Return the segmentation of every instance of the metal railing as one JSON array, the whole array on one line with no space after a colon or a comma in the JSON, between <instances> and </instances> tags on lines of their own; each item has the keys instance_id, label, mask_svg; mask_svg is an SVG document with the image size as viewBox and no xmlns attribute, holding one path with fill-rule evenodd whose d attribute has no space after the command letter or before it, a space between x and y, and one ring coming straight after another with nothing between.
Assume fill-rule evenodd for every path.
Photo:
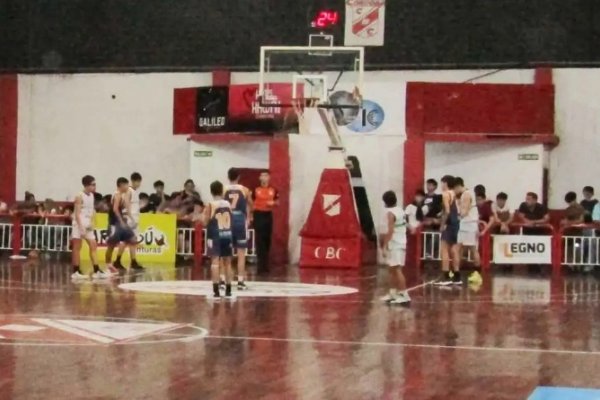
<instances>
[{"instance_id":1,"label":"metal railing","mask_svg":"<svg viewBox=\"0 0 600 400\"><path fill-rule=\"evenodd\" d=\"M70 217L59 215L19 214L0 214L1 219L11 222L0 222L0 251L11 251L14 255L18 255L23 251L30 251L34 250L55 253L67 253L71 251L71 241L72 227ZM207 255L206 230L200 224L193 227L185 226L178 226L176 233L176 255L181 256L193 256L200 259ZM247 256L253 258L256 254L254 229L248 229L248 247ZM22 223L24 218L37 218L45 223ZM199 255L196 251L197 247L203 249Z\"/></svg>"}]
</instances>

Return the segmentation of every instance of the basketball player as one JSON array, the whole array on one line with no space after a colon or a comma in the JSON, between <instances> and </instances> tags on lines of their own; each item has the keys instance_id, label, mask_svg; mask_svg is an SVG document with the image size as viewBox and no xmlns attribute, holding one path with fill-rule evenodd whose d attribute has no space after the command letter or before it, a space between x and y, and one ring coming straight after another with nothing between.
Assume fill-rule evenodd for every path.
<instances>
[{"instance_id":1,"label":"basketball player","mask_svg":"<svg viewBox=\"0 0 600 400\"><path fill-rule=\"evenodd\" d=\"M447 175L441 179L442 193L442 206L441 224L440 228L441 232L441 253L442 277L434 284L440 286L446 286L463 283L457 270L452 276L450 273L450 260L458 257L459 253L458 241L459 221L459 215L455 195L452 189L454 188L454 177Z\"/></svg>"},{"instance_id":2,"label":"basketball player","mask_svg":"<svg viewBox=\"0 0 600 400\"><path fill-rule=\"evenodd\" d=\"M90 258L93 264L93 277L99 279L104 279L110 277L110 275L100 271L96 252L97 246L94 234L94 221L95 217L94 198L94 194L96 186L95 178L89 175L87 175L82 178L83 191L75 195L74 210L72 221L72 255L73 273L70 277L74 280L88 279L90 277L81 273L80 266L80 256L82 240L86 241L89 248Z\"/></svg>"},{"instance_id":3,"label":"basketball player","mask_svg":"<svg viewBox=\"0 0 600 400\"><path fill-rule=\"evenodd\" d=\"M127 244L125 243L120 243L116 260L113 266L122 272L124 269L121 262L121 258L124 252L125 247L129 247L131 262L131 268L135 270L143 270L144 268L138 263L136 258L137 250L137 239L139 235L140 208L139 187L141 186L142 178L141 174L135 172L130 175L131 181L127 194L127 205L128 205L126 222L133 232L136 240Z\"/></svg>"},{"instance_id":4,"label":"basketball player","mask_svg":"<svg viewBox=\"0 0 600 400\"><path fill-rule=\"evenodd\" d=\"M250 190L244 186L239 184L239 170L232 168L228 170L228 177L230 184L226 189L224 197L231 204L232 212L232 240L237 258L237 272L238 282L237 286L238 290L248 290L244 281L245 277L245 269L247 245L247 229L250 222L247 217L251 215L252 207L252 200Z\"/></svg>"},{"instance_id":5,"label":"basketball player","mask_svg":"<svg viewBox=\"0 0 600 400\"><path fill-rule=\"evenodd\" d=\"M455 275L459 275L461 258L463 249L467 249L472 255L475 270L469 277L469 282L481 282L480 268L481 264L480 255L478 250L479 232L479 211L473 193L464 187L464 182L462 178L456 177L454 181L454 192L458 200L460 221L458 236L458 254L453 260Z\"/></svg>"},{"instance_id":6,"label":"basketball player","mask_svg":"<svg viewBox=\"0 0 600 400\"><path fill-rule=\"evenodd\" d=\"M117 178L117 189L113 195L111 201L111 207L109 211L109 225L110 235L107 241L107 248L105 258L106 263L110 264L114 248L120 243L127 243L133 245L136 241L134 233L126 219L128 210L130 209L128 191L129 193L129 181L123 177ZM119 260L117 260L118 264L116 266L122 273L126 269L121 265Z\"/></svg>"},{"instance_id":7,"label":"basketball player","mask_svg":"<svg viewBox=\"0 0 600 400\"><path fill-rule=\"evenodd\" d=\"M213 290L214 298L220 298L220 290L219 279L220 265L222 262L225 272L225 299L232 299L231 284L232 277L231 258L233 253L231 224L232 220L232 209L230 203L223 198L224 190L223 184L219 181L215 181L210 184L210 189L213 200L205 207L203 219L204 225L207 226L207 243L208 253L211 258L211 276L213 284Z\"/></svg>"},{"instance_id":8,"label":"basketball player","mask_svg":"<svg viewBox=\"0 0 600 400\"><path fill-rule=\"evenodd\" d=\"M384 193L382 198L385 206L385 216L387 224L386 233L382 234L380 241L381 247L387 262L389 269L389 274L390 288L388 294L380 299L389 304L408 304L411 300L406 289L406 281L402 271L405 264L407 239L406 238L406 216L402 208L397 206L397 197L393 191L388 191Z\"/></svg>"}]
</instances>

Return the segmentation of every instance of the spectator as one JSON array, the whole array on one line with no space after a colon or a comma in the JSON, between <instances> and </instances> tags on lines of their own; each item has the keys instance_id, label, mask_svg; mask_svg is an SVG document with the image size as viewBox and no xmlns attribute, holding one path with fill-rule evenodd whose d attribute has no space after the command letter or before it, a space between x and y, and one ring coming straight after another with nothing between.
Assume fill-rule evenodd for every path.
<instances>
[{"instance_id":1,"label":"spectator","mask_svg":"<svg viewBox=\"0 0 600 400\"><path fill-rule=\"evenodd\" d=\"M7 203L3 201L0 198L0 213L7 213L8 211L8 207Z\"/></svg>"},{"instance_id":2,"label":"spectator","mask_svg":"<svg viewBox=\"0 0 600 400\"><path fill-rule=\"evenodd\" d=\"M427 192L425 196L424 202L424 206L427 206L427 211L425 214L423 224L427 226L436 226L440 224L440 215L442 211L442 195L437 193L438 184L435 179L427 179L426 186Z\"/></svg>"},{"instance_id":3,"label":"spectator","mask_svg":"<svg viewBox=\"0 0 600 400\"><path fill-rule=\"evenodd\" d=\"M149 196L147 193L141 192L139 195L139 202L140 212L143 213L147 213L149 202Z\"/></svg>"},{"instance_id":4,"label":"spectator","mask_svg":"<svg viewBox=\"0 0 600 400\"><path fill-rule=\"evenodd\" d=\"M493 202L491 200L487 200L484 190L476 192L476 203L478 210L479 216L479 220L486 224L485 228L481 231L481 235L485 234L490 228L494 222L493 216L492 205Z\"/></svg>"},{"instance_id":5,"label":"spectator","mask_svg":"<svg viewBox=\"0 0 600 400\"><path fill-rule=\"evenodd\" d=\"M428 211L428 207L424 203L426 195L423 190L417 190L415 194L413 202L407 206L405 212L407 216L409 228L414 229L418 228L423 222Z\"/></svg>"},{"instance_id":6,"label":"spectator","mask_svg":"<svg viewBox=\"0 0 600 400\"><path fill-rule=\"evenodd\" d=\"M155 193L150 194L148 204L145 210L142 210L142 212L156 212L164 208L166 204L169 200L169 196L166 195L164 191L164 182L158 179L153 185Z\"/></svg>"},{"instance_id":7,"label":"spectator","mask_svg":"<svg viewBox=\"0 0 600 400\"><path fill-rule=\"evenodd\" d=\"M507 204L508 197L506 193L500 192L496 197L496 202L493 204L492 209L494 222L500 224L499 232L503 234L510 234L510 229L509 225L513 220L514 215L511 211Z\"/></svg>"},{"instance_id":8,"label":"spectator","mask_svg":"<svg viewBox=\"0 0 600 400\"><path fill-rule=\"evenodd\" d=\"M565 216L561 223L562 226L568 226L580 224L584 222L584 216L586 212L585 208L581 205L577 203L577 197L576 193L571 191L566 194L564 200L568 205L565 211Z\"/></svg>"},{"instance_id":9,"label":"spectator","mask_svg":"<svg viewBox=\"0 0 600 400\"><path fill-rule=\"evenodd\" d=\"M193 198L198 198L196 199L201 200L200 194L195 190L195 185L192 179L189 179L185 181L184 185L184 189L181 193L182 201L188 201L192 204Z\"/></svg>"},{"instance_id":10,"label":"spectator","mask_svg":"<svg viewBox=\"0 0 600 400\"><path fill-rule=\"evenodd\" d=\"M474 192L476 196L480 195L484 197L485 199L486 195L486 189L483 185L479 184L473 188L473 192Z\"/></svg>"},{"instance_id":11,"label":"spectator","mask_svg":"<svg viewBox=\"0 0 600 400\"><path fill-rule=\"evenodd\" d=\"M594 198L594 188L591 186L585 186L582 191L584 199L581 201L580 205L585 209L586 213L584 218L586 223L591 223L593 218L592 219L592 214L596 205L598 204L598 200Z\"/></svg>"},{"instance_id":12,"label":"spectator","mask_svg":"<svg viewBox=\"0 0 600 400\"><path fill-rule=\"evenodd\" d=\"M549 215L547 210L545 206L538 202L538 195L532 192L528 192L526 196L526 201L521 204L518 211L520 216L525 224L530 225L543 225L549 223Z\"/></svg>"}]
</instances>

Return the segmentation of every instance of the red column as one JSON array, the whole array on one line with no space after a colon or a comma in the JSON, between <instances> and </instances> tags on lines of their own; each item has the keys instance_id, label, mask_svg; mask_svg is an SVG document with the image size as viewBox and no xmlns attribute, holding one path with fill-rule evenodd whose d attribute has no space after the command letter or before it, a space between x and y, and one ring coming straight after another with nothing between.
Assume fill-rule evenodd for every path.
<instances>
[{"instance_id":1,"label":"red column","mask_svg":"<svg viewBox=\"0 0 600 400\"><path fill-rule=\"evenodd\" d=\"M203 261L204 253L204 226L200 223L196 223L194 227L195 228L194 235L194 266L201 266Z\"/></svg>"},{"instance_id":2,"label":"red column","mask_svg":"<svg viewBox=\"0 0 600 400\"><path fill-rule=\"evenodd\" d=\"M269 151L269 159L271 179L271 184L279 193L279 206L273 211L273 233L271 247L270 260L274 265L287 264L289 260L288 253L289 229L289 205L290 183L290 167L289 144L288 139L286 135L275 135L270 142Z\"/></svg>"},{"instance_id":3,"label":"red column","mask_svg":"<svg viewBox=\"0 0 600 400\"><path fill-rule=\"evenodd\" d=\"M16 184L17 150L18 102L18 79L17 75L0 75L0 183L0 198L10 203L15 200Z\"/></svg>"}]
</instances>

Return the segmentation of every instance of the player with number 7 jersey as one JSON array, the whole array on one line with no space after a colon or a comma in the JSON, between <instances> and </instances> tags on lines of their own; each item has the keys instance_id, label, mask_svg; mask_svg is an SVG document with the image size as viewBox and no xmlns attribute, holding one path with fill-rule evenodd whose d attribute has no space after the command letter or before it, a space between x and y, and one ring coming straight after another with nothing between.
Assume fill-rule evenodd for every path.
<instances>
[{"instance_id":1,"label":"player with number 7 jersey","mask_svg":"<svg viewBox=\"0 0 600 400\"><path fill-rule=\"evenodd\" d=\"M204 222L207 227L207 242L208 254L211 258L211 273L213 284L213 289L215 298L220 298L219 285L219 269L221 261L225 270L226 289L225 298L231 298L231 281L232 277L231 264L231 259L233 251L232 242L232 211L230 203L222 197L224 190L222 182L216 181L210 184L210 190L213 197L213 201L209 202L204 212Z\"/></svg>"},{"instance_id":2,"label":"player with number 7 jersey","mask_svg":"<svg viewBox=\"0 0 600 400\"><path fill-rule=\"evenodd\" d=\"M248 219L251 214L252 200L249 189L239 183L240 174L238 169L232 168L228 170L228 177L230 184L225 191L224 197L231 204L232 212L232 241L237 257L237 268L238 290L246 290L248 289L244 281L245 277L245 270L246 252L248 245L247 229L249 223Z\"/></svg>"}]
</instances>

